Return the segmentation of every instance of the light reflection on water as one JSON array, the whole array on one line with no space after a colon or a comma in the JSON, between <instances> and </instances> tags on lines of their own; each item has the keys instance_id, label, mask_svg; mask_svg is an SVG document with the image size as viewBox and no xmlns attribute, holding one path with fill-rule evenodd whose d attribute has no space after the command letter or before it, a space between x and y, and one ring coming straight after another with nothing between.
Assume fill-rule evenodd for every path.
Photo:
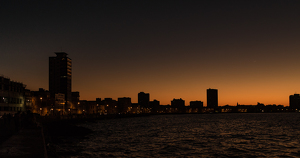
<instances>
[{"instance_id":1,"label":"light reflection on water","mask_svg":"<svg viewBox=\"0 0 300 158\"><path fill-rule=\"evenodd\" d=\"M273 113L267 114L263 113L255 114L245 113L247 114L218 114L172 115L161 115L146 117L125 118L121 119L100 120L96 123L81 124L80 126L89 128L95 131L79 144L73 146L84 151L78 153L78 157L179 157L280 157L284 156L293 157L300 157L300 151L299 137L300 131L300 113Z\"/></svg>"}]
</instances>

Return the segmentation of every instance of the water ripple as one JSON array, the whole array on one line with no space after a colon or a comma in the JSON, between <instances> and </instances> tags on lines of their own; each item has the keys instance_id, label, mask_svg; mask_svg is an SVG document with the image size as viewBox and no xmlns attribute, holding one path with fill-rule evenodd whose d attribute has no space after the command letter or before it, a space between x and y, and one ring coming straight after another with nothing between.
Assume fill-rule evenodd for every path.
<instances>
[{"instance_id":1,"label":"water ripple","mask_svg":"<svg viewBox=\"0 0 300 158\"><path fill-rule=\"evenodd\" d=\"M300 127L300 114L296 113L281 113L276 114L212 114L190 115L163 115L147 117L101 120L96 123L90 123L79 125L96 131L87 137L89 138L76 145L76 149L81 149L77 157L300 157L299 147ZM62 149L72 151L68 147L61 144Z\"/></svg>"}]
</instances>

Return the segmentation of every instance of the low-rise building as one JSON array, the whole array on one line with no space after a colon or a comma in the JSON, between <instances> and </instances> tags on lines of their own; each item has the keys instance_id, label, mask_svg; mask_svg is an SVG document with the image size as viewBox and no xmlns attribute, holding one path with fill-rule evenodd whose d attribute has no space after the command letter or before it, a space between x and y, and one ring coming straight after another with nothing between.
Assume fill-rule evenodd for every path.
<instances>
[{"instance_id":1,"label":"low-rise building","mask_svg":"<svg viewBox=\"0 0 300 158\"><path fill-rule=\"evenodd\" d=\"M20 82L11 81L9 78L2 76L0 76L0 115L2 115L5 113L9 114L9 113L13 114L19 112L25 111L25 98L24 96L25 92L25 87L27 86Z\"/></svg>"}]
</instances>

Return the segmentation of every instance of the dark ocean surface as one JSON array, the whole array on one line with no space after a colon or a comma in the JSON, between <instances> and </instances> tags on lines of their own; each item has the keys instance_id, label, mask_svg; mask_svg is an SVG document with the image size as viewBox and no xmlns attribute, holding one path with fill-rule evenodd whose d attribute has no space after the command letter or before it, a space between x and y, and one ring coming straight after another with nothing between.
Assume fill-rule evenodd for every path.
<instances>
[{"instance_id":1,"label":"dark ocean surface","mask_svg":"<svg viewBox=\"0 0 300 158\"><path fill-rule=\"evenodd\" d=\"M95 122L88 122L79 124L78 126L87 128L94 131L85 138L77 141L62 141L63 143L55 144L56 151L58 157L300 157L300 113L228 113L226 114L195 114L173 115L157 115L145 117L139 117L116 119L99 120Z\"/></svg>"}]
</instances>

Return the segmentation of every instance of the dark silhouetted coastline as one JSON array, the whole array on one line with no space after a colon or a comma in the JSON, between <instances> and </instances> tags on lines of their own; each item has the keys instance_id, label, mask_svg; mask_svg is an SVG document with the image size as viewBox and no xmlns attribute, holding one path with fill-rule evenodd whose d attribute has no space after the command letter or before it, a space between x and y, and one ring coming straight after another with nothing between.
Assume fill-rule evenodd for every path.
<instances>
[{"instance_id":1,"label":"dark silhouetted coastline","mask_svg":"<svg viewBox=\"0 0 300 158\"><path fill-rule=\"evenodd\" d=\"M59 148L60 144L66 144L70 145L78 143L84 140L88 134L90 134L94 132L87 128L82 127L77 124L82 124L95 122L98 120L112 119L129 118L136 117L151 116L148 114L134 114L130 115L83 115L69 116L47 117L43 117L41 122L42 122L45 139L46 146L48 155L48 157L67 156L76 156L76 153L81 152L82 148L77 150L75 146L73 151L62 152Z\"/></svg>"}]
</instances>

